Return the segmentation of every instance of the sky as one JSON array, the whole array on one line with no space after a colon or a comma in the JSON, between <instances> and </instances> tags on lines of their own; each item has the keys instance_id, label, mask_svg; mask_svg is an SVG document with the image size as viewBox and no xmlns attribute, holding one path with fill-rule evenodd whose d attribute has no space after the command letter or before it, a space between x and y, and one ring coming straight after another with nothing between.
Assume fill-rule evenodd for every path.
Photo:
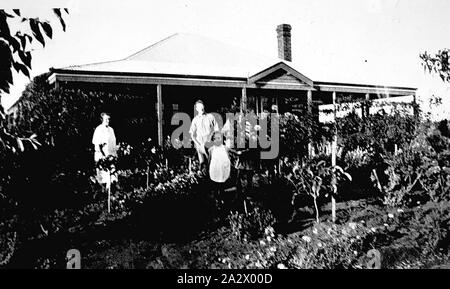
<instances>
[{"instance_id":1,"label":"sky","mask_svg":"<svg viewBox=\"0 0 450 289\"><path fill-rule=\"evenodd\" d=\"M326 78L346 79L350 82L417 87L419 100L426 104L432 94L448 99L431 111L436 119L450 118L450 86L444 83L437 77L425 73L420 63L419 54L425 51L431 52L450 47L450 16L450 0L279 0L275 1L231 0L224 1L206 0L139 1L95 0L86 1L66 0L29 1L19 0L4 0L0 7L5 9L20 8L24 16L37 17L50 20L54 30L53 40L48 40L44 48L36 40L33 44L32 77L48 71L50 67L58 67L121 59L176 32L195 33L271 56L277 56L276 26L285 22L292 26L292 58L303 74L302 67ZM8 107L20 96L29 79L22 75L15 75L11 93L2 97L3 106ZM64 33L50 7L68 7L70 14L65 16L67 28ZM10 22L11 29L20 28L20 24ZM423 105L425 111L430 107ZM326 79L312 79L319 81Z\"/></svg>"}]
</instances>

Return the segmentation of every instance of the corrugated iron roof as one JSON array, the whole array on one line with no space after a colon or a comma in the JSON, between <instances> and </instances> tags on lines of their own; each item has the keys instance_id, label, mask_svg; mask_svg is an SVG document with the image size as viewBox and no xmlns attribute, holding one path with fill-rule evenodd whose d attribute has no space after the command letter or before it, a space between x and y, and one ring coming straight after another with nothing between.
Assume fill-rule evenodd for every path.
<instances>
[{"instance_id":1,"label":"corrugated iron roof","mask_svg":"<svg viewBox=\"0 0 450 289\"><path fill-rule=\"evenodd\" d=\"M257 73L266 68L280 62L280 59L268 57L208 38L193 34L184 34L177 33L166 38L124 59L106 62L81 65L77 65L61 68L63 70L86 71L113 72L148 73L178 75L197 75L223 77L231 77L246 78Z\"/></svg>"},{"instance_id":2,"label":"corrugated iron roof","mask_svg":"<svg viewBox=\"0 0 450 289\"><path fill-rule=\"evenodd\" d=\"M366 72L350 71L351 79L342 72L340 67L331 67L330 64L307 67L306 65L288 61L284 61L276 57L271 57L225 43L217 40L194 34L182 33L176 33L123 59L105 62L71 66L57 69L61 70L83 71L92 72L159 74L190 76L221 77L242 78L246 79L278 63L283 62L292 68L315 82L349 83L383 85L397 86L400 84L389 82L381 75L374 80L374 75Z\"/></svg>"}]
</instances>

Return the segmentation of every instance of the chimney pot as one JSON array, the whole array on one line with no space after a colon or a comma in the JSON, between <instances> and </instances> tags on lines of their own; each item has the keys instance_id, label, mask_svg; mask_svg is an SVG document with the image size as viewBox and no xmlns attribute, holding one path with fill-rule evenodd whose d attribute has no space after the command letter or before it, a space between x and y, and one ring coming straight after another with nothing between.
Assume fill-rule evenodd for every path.
<instances>
[{"instance_id":1,"label":"chimney pot","mask_svg":"<svg viewBox=\"0 0 450 289\"><path fill-rule=\"evenodd\" d=\"M286 61L292 61L291 46L291 26L288 24L280 24L279 26L278 24L276 31L277 31L278 49L278 57Z\"/></svg>"}]
</instances>

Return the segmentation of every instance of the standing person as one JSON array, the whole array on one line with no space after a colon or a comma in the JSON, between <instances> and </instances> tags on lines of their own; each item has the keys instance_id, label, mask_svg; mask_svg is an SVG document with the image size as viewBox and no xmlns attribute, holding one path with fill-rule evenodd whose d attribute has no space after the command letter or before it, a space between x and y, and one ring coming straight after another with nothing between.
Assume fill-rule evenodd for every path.
<instances>
[{"instance_id":1,"label":"standing person","mask_svg":"<svg viewBox=\"0 0 450 289\"><path fill-rule=\"evenodd\" d=\"M209 159L209 176L214 185L218 192L217 196L222 202L222 194L224 190L224 186L225 182L229 179L230 175L231 167L231 162L228 154L228 150L224 143L223 136L220 131L215 131L212 135L212 140L213 144L208 150L210 158Z\"/></svg>"},{"instance_id":2,"label":"standing person","mask_svg":"<svg viewBox=\"0 0 450 289\"><path fill-rule=\"evenodd\" d=\"M113 128L109 126L110 119L110 115L104 112L100 114L102 123L96 127L93 136L92 143L95 149L94 158L96 163L102 159L104 159L110 156L117 156L117 150L116 139L115 134ZM110 173L97 168L97 180L102 184L107 184L116 181L116 179L110 178Z\"/></svg>"},{"instance_id":3,"label":"standing person","mask_svg":"<svg viewBox=\"0 0 450 289\"><path fill-rule=\"evenodd\" d=\"M218 125L213 115L205 112L205 108L203 102L199 99L194 105L195 112L197 113L192 122L189 132L192 140L193 140L198 155L200 166L201 171L206 164L205 162L208 157L205 145L209 141L212 134L215 130L218 130Z\"/></svg>"},{"instance_id":4,"label":"standing person","mask_svg":"<svg viewBox=\"0 0 450 289\"><path fill-rule=\"evenodd\" d=\"M231 163L228 154L228 150L224 144L222 133L218 131L215 131L212 136L212 140L213 144L209 149L210 161L209 171L211 180L217 183L224 183L228 179L230 175L230 171Z\"/></svg>"}]
</instances>

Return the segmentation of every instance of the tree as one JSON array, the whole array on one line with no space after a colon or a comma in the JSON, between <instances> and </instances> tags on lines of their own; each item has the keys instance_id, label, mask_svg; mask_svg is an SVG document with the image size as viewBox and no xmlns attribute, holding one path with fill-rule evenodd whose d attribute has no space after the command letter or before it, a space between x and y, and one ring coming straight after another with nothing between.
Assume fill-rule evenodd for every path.
<instances>
[{"instance_id":1,"label":"tree","mask_svg":"<svg viewBox=\"0 0 450 289\"><path fill-rule=\"evenodd\" d=\"M422 61L422 65L426 71L432 74L438 74L442 81L446 82L450 82L450 63L449 61L450 49L444 49L438 51L435 55L431 55L426 51L419 55Z\"/></svg>"},{"instance_id":2,"label":"tree","mask_svg":"<svg viewBox=\"0 0 450 289\"><path fill-rule=\"evenodd\" d=\"M45 37L51 39L53 35L53 30L49 21L37 18L23 17L19 9L13 9L10 14L1 8L0 13L0 93L4 92L9 93L9 88L13 83L13 79L12 75L13 69L18 72L30 77L30 73L32 56L30 47L34 39L41 43L45 48ZM23 151L23 140L29 141L35 146L34 138L20 138L7 131L5 120L6 116L3 108L0 104L0 145L2 149L16 150L16 147ZM19 30L14 32L10 30L9 20L14 20L29 24L32 35ZM62 16L61 9L55 8L52 12L57 16L62 26L64 32L66 25ZM65 13L69 13L67 8L64 8Z\"/></svg>"}]
</instances>

